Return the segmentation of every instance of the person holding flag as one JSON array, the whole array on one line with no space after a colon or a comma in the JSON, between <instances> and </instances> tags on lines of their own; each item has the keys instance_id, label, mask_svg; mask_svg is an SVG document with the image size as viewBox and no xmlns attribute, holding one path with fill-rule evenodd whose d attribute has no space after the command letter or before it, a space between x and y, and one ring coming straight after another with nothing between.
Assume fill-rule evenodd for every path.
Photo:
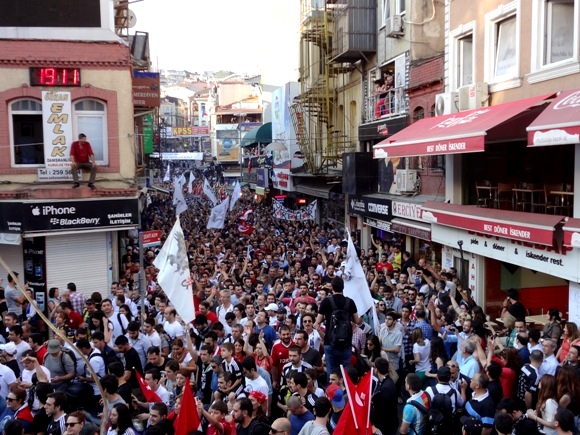
<instances>
[{"instance_id":1,"label":"person holding flag","mask_svg":"<svg viewBox=\"0 0 580 435\"><path fill-rule=\"evenodd\" d=\"M145 402L141 402L134 396L132 396L132 400L135 407L142 407L150 409L152 408L153 404L162 402L169 406L170 400L170 393L160 384L161 374L158 369L152 369L145 372L145 378L137 371L135 371L141 390L145 398Z\"/></svg>"}]
</instances>

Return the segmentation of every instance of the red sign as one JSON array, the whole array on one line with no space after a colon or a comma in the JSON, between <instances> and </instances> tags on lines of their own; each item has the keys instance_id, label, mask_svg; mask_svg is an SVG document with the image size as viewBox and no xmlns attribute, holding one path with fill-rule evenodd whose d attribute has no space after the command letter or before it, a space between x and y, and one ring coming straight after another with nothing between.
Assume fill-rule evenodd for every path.
<instances>
[{"instance_id":1,"label":"red sign","mask_svg":"<svg viewBox=\"0 0 580 435\"><path fill-rule=\"evenodd\" d=\"M423 213L422 217L424 221L501 237L511 239L551 246L554 244L554 235L556 228L565 217L490 209L473 206L440 203L429 201L422 206Z\"/></svg>"},{"instance_id":2,"label":"red sign","mask_svg":"<svg viewBox=\"0 0 580 435\"><path fill-rule=\"evenodd\" d=\"M161 231L157 230L154 230L150 231L146 231L142 232L142 242L143 240L142 246L144 247L148 247L157 246L161 245Z\"/></svg>"}]
</instances>

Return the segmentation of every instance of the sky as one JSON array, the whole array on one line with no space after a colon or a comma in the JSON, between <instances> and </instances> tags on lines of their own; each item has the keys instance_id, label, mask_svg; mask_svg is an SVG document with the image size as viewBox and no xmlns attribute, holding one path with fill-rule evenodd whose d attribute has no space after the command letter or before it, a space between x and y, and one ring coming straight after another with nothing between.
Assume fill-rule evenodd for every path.
<instances>
[{"instance_id":1,"label":"sky","mask_svg":"<svg viewBox=\"0 0 580 435\"><path fill-rule=\"evenodd\" d=\"M130 4L130 9L136 14L136 25L130 30L149 32L151 59L154 69L174 69L194 72L228 70L240 73L262 74L262 83L277 85L298 80L299 28L300 2L295 0L144 0Z\"/></svg>"}]
</instances>

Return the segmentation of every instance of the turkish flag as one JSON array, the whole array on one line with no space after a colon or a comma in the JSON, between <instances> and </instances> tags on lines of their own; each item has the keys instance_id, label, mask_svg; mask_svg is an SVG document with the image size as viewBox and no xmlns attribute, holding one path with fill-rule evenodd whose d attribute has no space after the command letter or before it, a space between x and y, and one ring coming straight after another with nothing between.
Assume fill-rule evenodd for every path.
<instances>
[{"instance_id":1,"label":"turkish flag","mask_svg":"<svg viewBox=\"0 0 580 435\"><path fill-rule=\"evenodd\" d=\"M180 411L175 423L175 435L187 435L198 430L201 423L197 408L190 385L186 383L184 390Z\"/></svg>"},{"instance_id":2,"label":"turkish flag","mask_svg":"<svg viewBox=\"0 0 580 435\"><path fill-rule=\"evenodd\" d=\"M371 403L372 371L368 371L359 382L356 386L353 384L349 376L345 373L344 368L341 366L342 371L349 401L347 407L351 408L355 419L354 424L362 433L366 433L366 429L370 428L370 418L369 420Z\"/></svg>"},{"instance_id":3,"label":"turkish flag","mask_svg":"<svg viewBox=\"0 0 580 435\"><path fill-rule=\"evenodd\" d=\"M250 225L244 224L242 224L238 226L238 229L239 233L246 235L248 235L252 233L255 229L255 228Z\"/></svg>"},{"instance_id":4,"label":"turkish flag","mask_svg":"<svg viewBox=\"0 0 580 435\"><path fill-rule=\"evenodd\" d=\"M333 433L340 434L357 434L357 429L356 429L354 420L351 408L349 404L347 404L343 411L335 428Z\"/></svg>"},{"instance_id":5,"label":"turkish flag","mask_svg":"<svg viewBox=\"0 0 580 435\"><path fill-rule=\"evenodd\" d=\"M251 213L253 213L253 210L251 209L244 211L239 217L240 220L246 221Z\"/></svg>"},{"instance_id":6,"label":"turkish flag","mask_svg":"<svg viewBox=\"0 0 580 435\"><path fill-rule=\"evenodd\" d=\"M157 394L156 392L152 390L143 377L138 371L135 371L138 382L147 402L152 403L162 402L161 398Z\"/></svg>"}]
</instances>

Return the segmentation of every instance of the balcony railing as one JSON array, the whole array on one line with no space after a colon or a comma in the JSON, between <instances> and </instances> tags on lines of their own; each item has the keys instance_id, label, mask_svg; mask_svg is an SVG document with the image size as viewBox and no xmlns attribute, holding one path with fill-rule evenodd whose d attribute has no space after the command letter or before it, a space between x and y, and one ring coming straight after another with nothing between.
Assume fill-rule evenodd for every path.
<instances>
[{"instance_id":1,"label":"balcony railing","mask_svg":"<svg viewBox=\"0 0 580 435\"><path fill-rule=\"evenodd\" d=\"M376 120L394 117L403 115L408 112L408 101L407 94L404 88L400 87L401 88L394 88L384 94L380 94L372 95L366 98L365 111L365 122L372 122Z\"/></svg>"}]
</instances>

